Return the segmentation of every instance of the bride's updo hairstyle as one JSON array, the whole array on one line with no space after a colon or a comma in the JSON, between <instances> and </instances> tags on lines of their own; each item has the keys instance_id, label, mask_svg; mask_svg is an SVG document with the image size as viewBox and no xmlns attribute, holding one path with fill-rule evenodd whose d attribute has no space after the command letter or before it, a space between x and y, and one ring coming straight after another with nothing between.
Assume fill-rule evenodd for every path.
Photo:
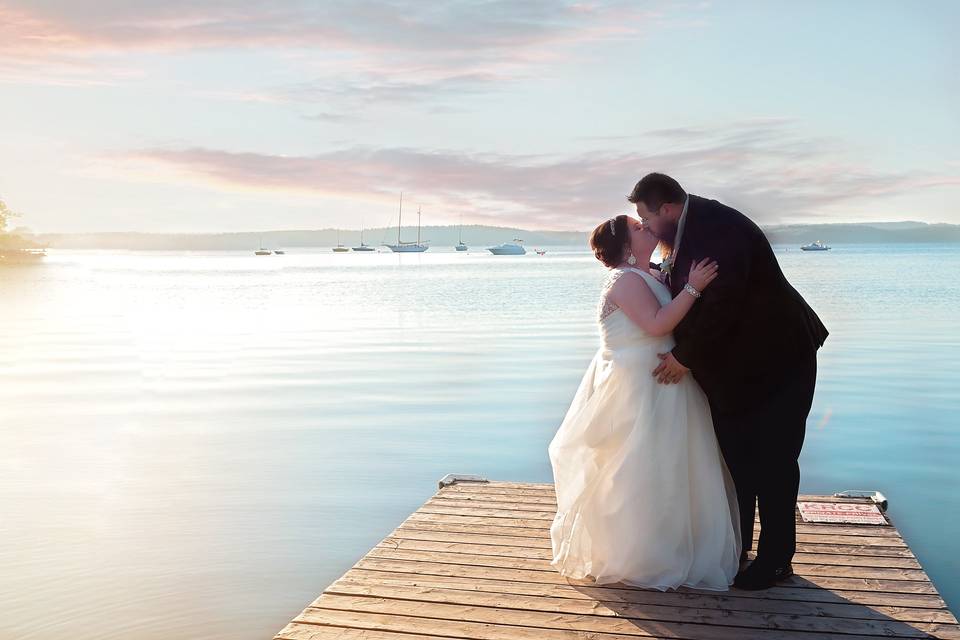
<instances>
[{"instance_id":1,"label":"bride's updo hairstyle","mask_svg":"<svg viewBox=\"0 0 960 640\"><path fill-rule=\"evenodd\" d=\"M610 219L605 221L595 228L590 237L590 245L597 259L609 268L615 267L623 262L630 243L630 235L628 229L628 216L624 214L612 218L613 224L611 229Z\"/></svg>"}]
</instances>

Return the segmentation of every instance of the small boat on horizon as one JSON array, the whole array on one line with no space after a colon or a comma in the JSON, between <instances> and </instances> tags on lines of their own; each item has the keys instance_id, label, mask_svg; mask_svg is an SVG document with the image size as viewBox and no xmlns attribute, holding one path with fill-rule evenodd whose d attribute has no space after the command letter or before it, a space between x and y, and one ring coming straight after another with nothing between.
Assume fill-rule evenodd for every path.
<instances>
[{"instance_id":1,"label":"small boat on horizon","mask_svg":"<svg viewBox=\"0 0 960 640\"><path fill-rule=\"evenodd\" d=\"M540 256L541 256L545 255L546 251L547 250L541 249L535 249L536 254Z\"/></svg>"},{"instance_id":2,"label":"small boat on horizon","mask_svg":"<svg viewBox=\"0 0 960 640\"><path fill-rule=\"evenodd\" d=\"M350 250L349 248L344 246L340 241L340 231L341 230L337 229L337 245L331 249L333 250L331 251L340 253L345 252L349 252Z\"/></svg>"},{"instance_id":3,"label":"small boat on horizon","mask_svg":"<svg viewBox=\"0 0 960 640\"><path fill-rule=\"evenodd\" d=\"M360 245L352 247L352 250L356 252L370 252L375 251L375 248L368 245L364 243L363 239L363 235L364 231L363 225L361 222L360 239Z\"/></svg>"},{"instance_id":4,"label":"small boat on horizon","mask_svg":"<svg viewBox=\"0 0 960 640\"><path fill-rule=\"evenodd\" d=\"M418 206L418 217L417 238L417 242L405 242L401 240L402 204L402 192L400 198L400 205L398 217L398 228L397 243L394 245L385 245L394 252L401 253L418 253L427 251L429 246L421 242L420 236L421 224L421 213Z\"/></svg>"},{"instance_id":5,"label":"small boat on horizon","mask_svg":"<svg viewBox=\"0 0 960 640\"><path fill-rule=\"evenodd\" d=\"M522 244L523 240L515 237L512 243L503 243L494 247L489 247L488 251L495 255L525 255L526 251Z\"/></svg>"},{"instance_id":6,"label":"small boat on horizon","mask_svg":"<svg viewBox=\"0 0 960 640\"><path fill-rule=\"evenodd\" d=\"M468 249L467 245L464 244L462 240L462 215L461 217L459 232L458 243L455 247L456 252L460 252L467 251Z\"/></svg>"},{"instance_id":7,"label":"small boat on horizon","mask_svg":"<svg viewBox=\"0 0 960 640\"><path fill-rule=\"evenodd\" d=\"M800 247L802 251L826 251L831 249L831 247L823 243L819 240L814 242Z\"/></svg>"},{"instance_id":8,"label":"small boat on horizon","mask_svg":"<svg viewBox=\"0 0 960 640\"><path fill-rule=\"evenodd\" d=\"M272 255L272 251L268 249L264 249L262 245L262 236L259 243L259 249L253 253L258 256Z\"/></svg>"}]
</instances>

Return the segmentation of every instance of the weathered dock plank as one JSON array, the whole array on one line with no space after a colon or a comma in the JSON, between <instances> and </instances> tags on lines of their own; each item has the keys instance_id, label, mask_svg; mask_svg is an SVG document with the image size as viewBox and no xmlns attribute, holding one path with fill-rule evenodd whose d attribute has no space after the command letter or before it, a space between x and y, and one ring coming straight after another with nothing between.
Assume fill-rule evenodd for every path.
<instances>
[{"instance_id":1,"label":"weathered dock plank","mask_svg":"<svg viewBox=\"0 0 960 640\"><path fill-rule=\"evenodd\" d=\"M550 566L551 550L549 531L556 504L552 485L503 482L447 483L276 635L277 640L402 640L454 638L476 640L562 640L664 638L679 640L739 640L744 637L771 640L914 638L960 639L960 626L894 526L805 523L798 519L798 551L793 565L798 574L769 590L757 592L733 590L721 593L684 589L666 593L618 585L601 585L563 578ZM855 502L859 500L819 496L802 496L802 501Z\"/></svg>"},{"instance_id":2,"label":"weathered dock plank","mask_svg":"<svg viewBox=\"0 0 960 640\"><path fill-rule=\"evenodd\" d=\"M552 558L552 551L549 544L542 544L535 547L496 544L496 537L489 537L490 543L486 544L474 541L466 542L450 538L450 534L439 532L412 533L405 529L396 531L376 546L381 548L484 555L547 561ZM810 545L798 550L793 562L801 564L838 564L854 566L884 568L921 569L919 563L915 558L905 557L878 557L843 554L843 558L835 558L836 554L809 551Z\"/></svg>"}]
</instances>

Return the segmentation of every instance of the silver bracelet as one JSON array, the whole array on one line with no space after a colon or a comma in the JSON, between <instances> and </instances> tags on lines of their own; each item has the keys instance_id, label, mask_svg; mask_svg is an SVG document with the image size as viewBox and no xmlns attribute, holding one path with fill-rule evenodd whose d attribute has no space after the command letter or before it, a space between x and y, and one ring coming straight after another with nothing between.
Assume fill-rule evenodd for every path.
<instances>
[{"instance_id":1,"label":"silver bracelet","mask_svg":"<svg viewBox=\"0 0 960 640\"><path fill-rule=\"evenodd\" d=\"M701 292L699 291L692 285L689 282L684 285L683 290L685 291L697 299L701 297Z\"/></svg>"}]
</instances>

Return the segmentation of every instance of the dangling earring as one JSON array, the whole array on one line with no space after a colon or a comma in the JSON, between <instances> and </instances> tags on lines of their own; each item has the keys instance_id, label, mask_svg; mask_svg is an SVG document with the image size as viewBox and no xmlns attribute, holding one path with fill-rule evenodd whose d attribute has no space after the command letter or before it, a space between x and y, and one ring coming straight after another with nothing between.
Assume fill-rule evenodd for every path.
<instances>
[{"instance_id":1,"label":"dangling earring","mask_svg":"<svg viewBox=\"0 0 960 640\"><path fill-rule=\"evenodd\" d=\"M633 253L631 252L627 260L627 263L632 266L636 264L637 260Z\"/></svg>"}]
</instances>

